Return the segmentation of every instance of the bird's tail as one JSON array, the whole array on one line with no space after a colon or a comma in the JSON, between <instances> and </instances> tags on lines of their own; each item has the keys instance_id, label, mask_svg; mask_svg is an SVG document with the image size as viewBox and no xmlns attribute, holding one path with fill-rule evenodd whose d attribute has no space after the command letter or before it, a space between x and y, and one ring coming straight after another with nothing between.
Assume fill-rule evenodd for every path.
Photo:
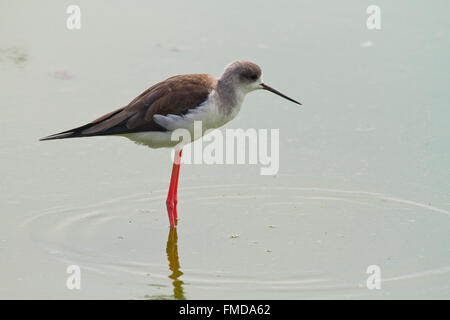
<instances>
[{"instance_id":1,"label":"bird's tail","mask_svg":"<svg viewBox=\"0 0 450 320\"><path fill-rule=\"evenodd\" d=\"M66 131L64 132L63 132L47 136L39 139L39 141L53 140L58 139L72 138L76 137L80 137L80 135L76 135L74 131Z\"/></svg>"},{"instance_id":2,"label":"bird's tail","mask_svg":"<svg viewBox=\"0 0 450 320\"><path fill-rule=\"evenodd\" d=\"M112 134L119 133L119 129L114 126L123 122L127 118L119 117L118 116L124 108L122 107L95 120L85 125L55 134L44 137L38 140L40 141L53 140L60 139L73 138L95 136ZM101 123L106 124L98 130L93 130L90 128L97 128ZM116 115L117 119L112 118ZM108 127L109 122L111 123Z\"/></svg>"}]
</instances>

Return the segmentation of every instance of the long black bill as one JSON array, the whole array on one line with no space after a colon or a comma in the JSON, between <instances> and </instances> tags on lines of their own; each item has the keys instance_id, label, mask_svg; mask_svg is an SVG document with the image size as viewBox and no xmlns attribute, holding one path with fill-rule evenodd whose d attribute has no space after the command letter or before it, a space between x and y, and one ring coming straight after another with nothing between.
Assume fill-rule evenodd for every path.
<instances>
[{"instance_id":1,"label":"long black bill","mask_svg":"<svg viewBox=\"0 0 450 320\"><path fill-rule=\"evenodd\" d=\"M272 92L290 101L298 104L301 105L301 103L285 95L278 91L263 83L261 83L261 87L265 90Z\"/></svg>"}]
</instances>

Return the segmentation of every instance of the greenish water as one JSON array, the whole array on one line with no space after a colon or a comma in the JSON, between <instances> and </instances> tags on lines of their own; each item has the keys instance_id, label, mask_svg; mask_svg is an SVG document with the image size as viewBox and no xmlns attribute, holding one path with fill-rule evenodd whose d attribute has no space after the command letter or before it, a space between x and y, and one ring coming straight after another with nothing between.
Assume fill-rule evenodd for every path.
<instances>
[{"instance_id":1,"label":"greenish water","mask_svg":"<svg viewBox=\"0 0 450 320\"><path fill-rule=\"evenodd\" d=\"M450 298L450 209L449 48L448 1L376 1L381 8L382 30L371 31L366 28L366 8L373 2L356 0L343 2L321 1L190 2L136 1L76 1L81 9L81 30L66 29L68 1L0 1L0 100L2 137L0 141L1 176L0 229L0 298L214 299L383 298ZM175 74L192 73L220 74L227 63L240 58L257 62L263 69L265 82L304 103L302 109L265 91L249 94L239 115L226 128L280 128L280 170L276 176L261 176L257 165L186 165L181 168L178 212L181 219L176 230L169 230L165 202L171 167L169 150L150 150L118 137L108 137L41 142L37 138L82 124L128 103L150 85ZM67 290L67 267L74 264L81 267L82 290ZM380 290L366 289L367 267L374 264L381 268L382 286Z\"/></svg>"}]
</instances>

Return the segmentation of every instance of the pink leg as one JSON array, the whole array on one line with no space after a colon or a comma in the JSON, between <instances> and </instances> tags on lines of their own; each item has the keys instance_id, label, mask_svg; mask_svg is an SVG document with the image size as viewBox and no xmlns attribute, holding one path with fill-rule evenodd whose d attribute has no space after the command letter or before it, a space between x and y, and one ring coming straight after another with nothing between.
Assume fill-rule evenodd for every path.
<instances>
[{"instance_id":1,"label":"pink leg","mask_svg":"<svg viewBox=\"0 0 450 320\"><path fill-rule=\"evenodd\" d=\"M177 216L177 212L176 208L177 202L177 191L178 181L180 166L180 161L182 152L180 149L179 153L175 153L170 183L166 204L169 218L170 226L174 227L176 222Z\"/></svg>"},{"instance_id":2,"label":"pink leg","mask_svg":"<svg viewBox=\"0 0 450 320\"><path fill-rule=\"evenodd\" d=\"M180 165L178 164L176 173L176 177L174 191L174 219L176 220L178 219L177 208L178 197L177 196L178 185L179 177ZM178 163L181 159L182 153L182 150L180 150L178 154Z\"/></svg>"}]
</instances>

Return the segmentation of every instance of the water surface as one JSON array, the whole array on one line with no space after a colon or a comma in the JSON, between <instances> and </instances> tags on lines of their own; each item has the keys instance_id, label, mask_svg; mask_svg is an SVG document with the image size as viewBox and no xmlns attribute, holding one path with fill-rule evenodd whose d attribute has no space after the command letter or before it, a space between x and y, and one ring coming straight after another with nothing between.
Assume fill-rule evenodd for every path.
<instances>
[{"instance_id":1,"label":"water surface","mask_svg":"<svg viewBox=\"0 0 450 320\"><path fill-rule=\"evenodd\" d=\"M218 299L379 298L450 298L450 211L449 76L448 2L377 1L382 11L382 30L370 32L365 26L367 1L327 2L323 1L271 2L173 2L77 1L82 11L82 30L68 31L65 24L67 3L54 1L0 2L0 96L2 137L0 141L1 176L0 247L0 298ZM126 104L149 86L173 74L203 72L220 75L224 66L235 59L249 59L263 67L265 82L305 104L301 108L266 92L249 94L239 115L227 128L280 128L280 170L276 176L261 176L257 165L186 165L181 168L179 210L180 219L177 230L169 229L165 201L171 166L168 150L148 150L117 136L38 143L40 137L79 125ZM67 266L80 265L82 272L82 290L66 289ZM367 267L371 265L381 267L382 290L367 290Z\"/></svg>"}]
</instances>

